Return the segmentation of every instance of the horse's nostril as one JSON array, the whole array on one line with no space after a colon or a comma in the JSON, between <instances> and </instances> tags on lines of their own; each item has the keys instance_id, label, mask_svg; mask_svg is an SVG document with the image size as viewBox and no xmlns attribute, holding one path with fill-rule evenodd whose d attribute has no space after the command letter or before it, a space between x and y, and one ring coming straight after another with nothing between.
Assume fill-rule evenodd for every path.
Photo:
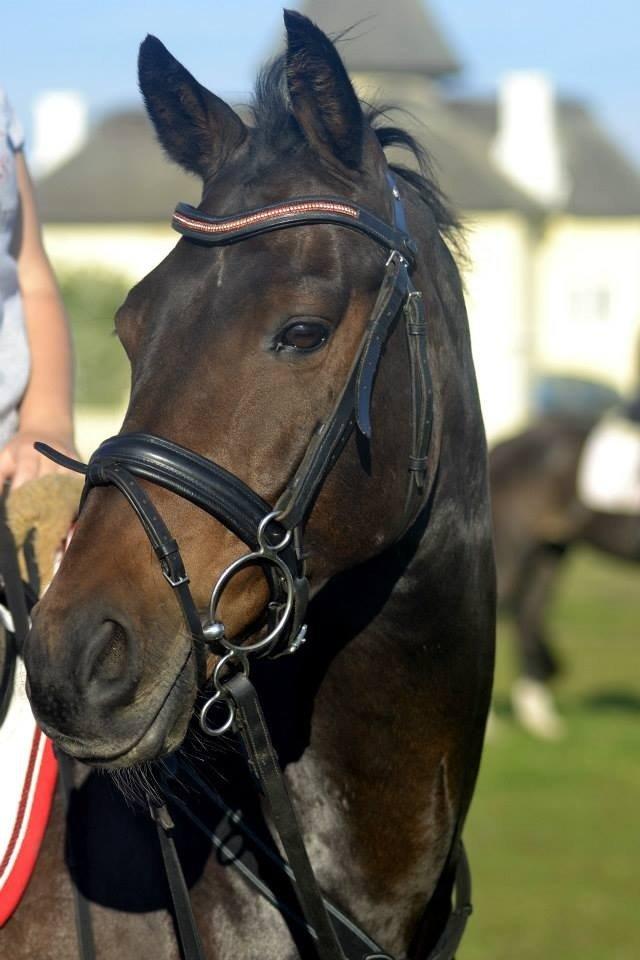
<instances>
[{"instance_id":1,"label":"horse's nostril","mask_svg":"<svg viewBox=\"0 0 640 960\"><path fill-rule=\"evenodd\" d=\"M106 626L110 628L110 633L96 657L92 666L92 677L99 676L101 680L108 681L116 679L121 675L126 664L127 640L126 633L120 624L113 622L107 622Z\"/></svg>"},{"instance_id":2,"label":"horse's nostril","mask_svg":"<svg viewBox=\"0 0 640 960\"><path fill-rule=\"evenodd\" d=\"M110 701L119 701L127 698L127 694L137 685L137 668L133 641L123 626L116 621L106 620L98 627L86 651L83 661L79 666L79 679L93 698L107 696Z\"/></svg>"}]
</instances>

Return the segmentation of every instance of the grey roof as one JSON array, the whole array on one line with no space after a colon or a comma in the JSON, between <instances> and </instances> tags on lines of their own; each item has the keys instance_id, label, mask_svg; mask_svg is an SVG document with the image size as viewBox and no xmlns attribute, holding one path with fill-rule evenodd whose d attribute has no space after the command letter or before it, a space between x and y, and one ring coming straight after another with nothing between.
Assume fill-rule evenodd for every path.
<instances>
[{"instance_id":1,"label":"grey roof","mask_svg":"<svg viewBox=\"0 0 640 960\"><path fill-rule=\"evenodd\" d=\"M200 183L167 160L156 140L146 115L140 110L112 114L94 128L86 145L65 164L36 184L40 212L43 222L144 222L170 220L173 207L178 200L197 202L200 195Z\"/></svg>"},{"instance_id":2,"label":"grey roof","mask_svg":"<svg viewBox=\"0 0 640 960\"><path fill-rule=\"evenodd\" d=\"M558 133L570 180L571 192L564 208L566 212L581 216L603 216L620 217L640 215L640 173L600 126L586 106L576 101L560 99L558 103ZM482 141L487 151L495 135L497 127L497 108L495 100L460 99L448 101L449 108L466 128L472 129Z\"/></svg>"},{"instance_id":3,"label":"grey roof","mask_svg":"<svg viewBox=\"0 0 640 960\"><path fill-rule=\"evenodd\" d=\"M155 139L150 123L142 111L128 111L109 116L94 129L86 146L63 166L38 183L39 203L43 222L167 222L176 200L198 201L201 184L167 160ZM408 128L427 148L434 161L436 176L444 192L462 212L516 210L534 217L542 208L498 170L490 158L489 146L495 134L497 112L494 100L444 100L427 80L414 79L409 85L398 74L390 87L391 99L408 112L390 116L390 122ZM586 109L576 102L559 102L559 128L573 187L566 211L583 216L640 216L640 176L601 130ZM410 163L410 157L403 151L393 151L392 159Z\"/></svg>"},{"instance_id":4,"label":"grey roof","mask_svg":"<svg viewBox=\"0 0 640 960\"><path fill-rule=\"evenodd\" d=\"M460 63L422 0L387 0L383 3L378 0L305 0L300 5L300 11L311 18L319 27L333 37L348 32L338 47L349 71L388 71L415 72L434 77L460 70Z\"/></svg>"},{"instance_id":5,"label":"grey roof","mask_svg":"<svg viewBox=\"0 0 640 960\"><path fill-rule=\"evenodd\" d=\"M517 210L531 216L542 212L541 206L495 167L489 150L498 125L495 99L443 99L433 79L458 69L458 63L421 0L305 0L300 8L331 35L356 25L339 48L351 72L374 79L383 102L391 102L408 110L391 121L410 130L431 154L441 188L463 212ZM140 109L107 116L93 131L83 150L37 185L41 212L44 222L155 222L168 219L176 200L198 201L200 184L168 161L156 141L149 122ZM581 216L640 216L640 175L581 103L562 99L558 104L559 132L572 187L566 211ZM407 155L398 151L394 158L405 160Z\"/></svg>"},{"instance_id":6,"label":"grey roof","mask_svg":"<svg viewBox=\"0 0 640 960\"><path fill-rule=\"evenodd\" d=\"M40 214L45 223L153 222L168 221L176 201L198 202L201 184L168 161L156 140L146 115L141 111L128 111L108 116L94 129L86 145L62 167L37 183ZM483 138L437 98L430 97L422 104L410 103L406 114L390 115L390 122L407 128L426 146L433 159L438 181L455 205L464 211L514 209L533 214L536 204L508 181L490 162ZM392 152L392 159L411 165L409 154L400 150Z\"/></svg>"}]
</instances>

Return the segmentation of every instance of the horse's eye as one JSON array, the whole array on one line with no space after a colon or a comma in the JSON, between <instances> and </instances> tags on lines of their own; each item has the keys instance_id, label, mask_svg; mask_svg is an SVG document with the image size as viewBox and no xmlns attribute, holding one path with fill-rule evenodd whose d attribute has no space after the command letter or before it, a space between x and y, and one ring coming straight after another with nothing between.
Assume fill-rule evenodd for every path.
<instances>
[{"instance_id":1,"label":"horse's eye","mask_svg":"<svg viewBox=\"0 0 640 960\"><path fill-rule=\"evenodd\" d=\"M317 349L327 341L330 331L330 327L326 322L318 320L296 320L288 325L278 336L275 348L279 350L285 349L309 352Z\"/></svg>"}]
</instances>

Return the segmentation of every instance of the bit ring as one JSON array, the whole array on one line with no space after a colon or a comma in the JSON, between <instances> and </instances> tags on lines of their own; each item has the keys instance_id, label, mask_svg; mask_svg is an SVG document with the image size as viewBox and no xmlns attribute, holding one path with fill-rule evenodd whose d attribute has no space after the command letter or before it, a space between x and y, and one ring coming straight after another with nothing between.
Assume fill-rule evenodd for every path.
<instances>
[{"instance_id":1,"label":"bit ring","mask_svg":"<svg viewBox=\"0 0 640 960\"><path fill-rule=\"evenodd\" d=\"M217 608L224 589L235 574L246 567L270 565L276 569L283 581L286 591L286 599L283 611L275 625L266 636L251 644L245 645L234 644L224 635L220 637L221 644L239 657L264 650L272 645L288 623L293 611L295 591L293 576L287 565L276 555L270 555L261 551L248 554L239 558L228 566L220 576L212 592L209 607L209 621L218 621Z\"/></svg>"},{"instance_id":2,"label":"bit ring","mask_svg":"<svg viewBox=\"0 0 640 960\"><path fill-rule=\"evenodd\" d=\"M215 694L206 702L201 711L199 721L202 731L206 734L213 737L221 736L230 729L234 722L235 718L235 706L232 700L218 689ZM209 711L218 702L224 703L228 710L228 717L217 727L210 726L207 719Z\"/></svg>"}]
</instances>

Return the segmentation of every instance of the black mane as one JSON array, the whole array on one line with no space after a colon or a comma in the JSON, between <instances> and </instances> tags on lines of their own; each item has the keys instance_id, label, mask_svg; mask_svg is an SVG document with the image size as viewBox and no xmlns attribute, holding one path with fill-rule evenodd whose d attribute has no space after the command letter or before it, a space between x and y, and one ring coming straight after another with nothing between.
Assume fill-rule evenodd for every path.
<instances>
[{"instance_id":1,"label":"black mane","mask_svg":"<svg viewBox=\"0 0 640 960\"><path fill-rule=\"evenodd\" d=\"M408 131L396 125L388 125L384 123L391 111L400 111L398 107L363 104L365 117L373 129L382 148L396 147L407 150L413 158L417 169L398 164L390 164L390 168L414 188L430 210L442 235L448 239L456 249L460 246L461 224L451 205L439 187L434 174L431 160L427 151ZM284 55L280 55L263 67L257 77L253 100L250 107L253 122L265 147L281 154L297 152L303 144L303 136L290 109L286 78L286 60Z\"/></svg>"}]
</instances>

